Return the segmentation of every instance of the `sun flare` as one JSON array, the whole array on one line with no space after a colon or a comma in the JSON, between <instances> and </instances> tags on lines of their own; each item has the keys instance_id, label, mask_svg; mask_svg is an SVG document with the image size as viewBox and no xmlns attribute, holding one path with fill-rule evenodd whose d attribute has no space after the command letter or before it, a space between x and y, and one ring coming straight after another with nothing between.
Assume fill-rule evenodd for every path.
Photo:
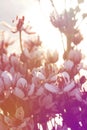
<instances>
[{"instance_id":1,"label":"sun flare","mask_svg":"<svg viewBox=\"0 0 87 130\"><path fill-rule=\"evenodd\" d=\"M61 40L62 42L61 37L61 35L58 29L54 28L51 23L48 17L45 15L44 14L42 10L40 5L36 2L37 3L34 3L31 9L29 10L31 11L26 10L24 13L26 20L27 22L28 20L29 19L32 26L33 30L35 30L35 32L39 35L41 40L43 44L46 49L51 49L51 51L57 50L61 58L61 54L62 56L64 49L63 51L63 46ZM49 4L48 8L51 8Z\"/></svg>"}]
</instances>

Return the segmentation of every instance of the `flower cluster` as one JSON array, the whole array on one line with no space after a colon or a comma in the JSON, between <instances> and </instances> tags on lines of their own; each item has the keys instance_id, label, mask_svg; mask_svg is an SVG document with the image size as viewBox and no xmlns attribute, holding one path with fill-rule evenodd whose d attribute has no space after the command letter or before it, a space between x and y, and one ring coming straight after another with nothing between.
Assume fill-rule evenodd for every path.
<instances>
[{"instance_id":1,"label":"flower cluster","mask_svg":"<svg viewBox=\"0 0 87 130\"><path fill-rule=\"evenodd\" d=\"M32 39L28 41L24 41L23 48L22 52L20 54L12 53L9 56L8 54L6 45L10 45L10 41L0 41L0 49L1 47L0 56L0 126L1 130L41 130L41 126L43 130L51 129L54 130L67 130L68 127L72 130L85 130L87 127L87 85L86 87L87 80L87 76L81 73L80 74L81 70L84 70L82 63L82 53L80 50L73 48L70 51L67 59L66 59L61 67L57 66L58 58L58 52L56 51L46 50L43 46L42 42L40 40L40 36L39 38L37 34L31 34L35 37ZM17 24L17 28L19 32L20 31L19 27L23 26L19 24ZM61 123L59 123L59 120L61 120ZM21 19L24 20L24 17ZM86 70L85 71L87 74ZM48 127L50 126L51 128Z\"/></svg>"}]
</instances>

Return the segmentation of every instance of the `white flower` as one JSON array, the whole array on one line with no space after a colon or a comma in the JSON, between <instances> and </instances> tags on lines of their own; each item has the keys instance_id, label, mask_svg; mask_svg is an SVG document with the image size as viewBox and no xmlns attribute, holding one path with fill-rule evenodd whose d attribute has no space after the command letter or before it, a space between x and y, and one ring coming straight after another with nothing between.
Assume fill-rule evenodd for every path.
<instances>
[{"instance_id":1,"label":"white flower","mask_svg":"<svg viewBox=\"0 0 87 130\"><path fill-rule=\"evenodd\" d=\"M56 50L47 50L47 63L53 63L57 62L59 57L58 56L58 51Z\"/></svg>"},{"instance_id":2,"label":"white flower","mask_svg":"<svg viewBox=\"0 0 87 130\"><path fill-rule=\"evenodd\" d=\"M17 56L13 55L10 56L10 61L11 65L15 67L16 66L19 64L19 60Z\"/></svg>"},{"instance_id":3,"label":"white flower","mask_svg":"<svg viewBox=\"0 0 87 130\"><path fill-rule=\"evenodd\" d=\"M9 59L6 54L3 54L2 57L4 63L6 66L9 62Z\"/></svg>"},{"instance_id":4,"label":"white flower","mask_svg":"<svg viewBox=\"0 0 87 130\"><path fill-rule=\"evenodd\" d=\"M21 88L27 88L27 80L24 78L19 78L17 82L16 87Z\"/></svg>"},{"instance_id":5,"label":"white flower","mask_svg":"<svg viewBox=\"0 0 87 130\"><path fill-rule=\"evenodd\" d=\"M15 73L14 73L12 82L14 87L15 84L16 86L17 81L21 78L21 73L19 72Z\"/></svg>"},{"instance_id":6,"label":"white flower","mask_svg":"<svg viewBox=\"0 0 87 130\"><path fill-rule=\"evenodd\" d=\"M87 91L87 81L83 84L82 85L82 91L84 91L84 89L86 93Z\"/></svg>"},{"instance_id":7,"label":"white flower","mask_svg":"<svg viewBox=\"0 0 87 130\"><path fill-rule=\"evenodd\" d=\"M64 67L67 71L71 71L71 69L72 69L74 65L73 61L69 60L68 60L64 62Z\"/></svg>"},{"instance_id":8,"label":"white flower","mask_svg":"<svg viewBox=\"0 0 87 130\"><path fill-rule=\"evenodd\" d=\"M46 109L52 108L51 107L55 104L53 102L53 98L51 94L49 94L44 96L42 95L39 99L39 104L42 108L44 105Z\"/></svg>"},{"instance_id":9,"label":"white flower","mask_svg":"<svg viewBox=\"0 0 87 130\"><path fill-rule=\"evenodd\" d=\"M45 83L44 87L46 87L44 88L50 92L54 93L58 93L59 92L58 87L55 86L47 83Z\"/></svg>"},{"instance_id":10,"label":"white flower","mask_svg":"<svg viewBox=\"0 0 87 130\"><path fill-rule=\"evenodd\" d=\"M6 89L10 88L12 85L12 78L13 80L11 73L10 73L7 71L3 71L1 75L2 79L3 79L4 83Z\"/></svg>"},{"instance_id":11,"label":"white flower","mask_svg":"<svg viewBox=\"0 0 87 130\"><path fill-rule=\"evenodd\" d=\"M35 88L35 84L33 82L30 86L30 88L28 92L28 96L31 96L34 92Z\"/></svg>"},{"instance_id":12,"label":"white flower","mask_svg":"<svg viewBox=\"0 0 87 130\"><path fill-rule=\"evenodd\" d=\"M37 96L39 96L43 94L44 93L44 89L43 86L39 88L35 94Z\"/></svg>"},{"instance_id":13,"label":"white flower","mask_svg":"<svg viewBox=\"0 0 87 130\"><path fill-rule=\"evenodd\" d=\"M81 51L79 50L71 50L69 53L69 59L71 60L76 64L77 64L81 61L82 57Z\"/></svg>"},{"instance_id":14,"label":"white flower","mask_svg":"<svg viewBox=\"0 0 87 130\"><path fill-rule=\"evenodd\" d=\"M13 92L14 95L22 99L26 96L25 95L23 91L19 88L15 87L14 91Z\"/></svg>"},{"instance_id":15,"label":"white flower","mask_svg":"<svg viewBox=\"0 0 87 130\"><path fill-rule=\"evenodd\" d=\"M64 87L63 91L65 92L69 92L71 90L75 87L75 84L73 80L71 83Z\"/></svg>"},{"instance_id":16,"label":"white flower","mask_svg":"<svg viewBox=\"0 0 87 130\"><path fill-rule=\"evenodd\" d=\"M69 74L65 71L61 73L64 79L66 85L70 83L70 78Z\"/></svg>"},{"instance_id":17,"label":"white flower","mask_svg":"<svg viewBox=\"0 0 87 130\"><path fill-rule=\"evenodd\" d=\"M58 74L53 76L50 78L50 81L56 81L58 76Z\"/></svg>"},{"instance_id":18,"label":"white flower","mask_svg":"<svg viewBox=\"0 0 87 130\"><path fill-rule=\"evenodd\" d=\"M75 97L78 101L82 101L81 93L79 89L80 88L77 88L73 89L70 93L69 91L69 96Z\"/></svg>"},{"instance_id":19,"label":"white flower","mask_svg":"<svg viewBox=\"0 0 87 130\"><path fill-rule=\"evenodd\" d=\"M35 76L34 74L35 77L40 79L41 80L45 80L45 76L40 72L35 72Z\"/></svg>"},{"instance_id":20,"label":"white flower","mask_svg":"<svg viewBox=\"0 0 87 130\"><path fill-rule=\"evenodd\" d=\"M24 55L28 58L30 59L30 57L31 59L30 54L27 48L26 47L23 51Z\"/></svg>"}]
</instances>

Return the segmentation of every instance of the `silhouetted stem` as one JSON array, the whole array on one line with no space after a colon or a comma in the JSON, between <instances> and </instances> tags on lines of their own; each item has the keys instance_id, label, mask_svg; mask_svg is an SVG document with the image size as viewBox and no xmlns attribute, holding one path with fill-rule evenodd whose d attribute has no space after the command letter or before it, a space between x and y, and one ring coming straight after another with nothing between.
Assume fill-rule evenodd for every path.
<instances>
[{"instance_id":1,"label":"silhouetted stem","mask_svg":"<svg viewBox=\"0 0 87 130\"><path fill-rule=\"evenodd\" d=\"M23 52L22 40L22 33L23 32L19 31L19 35L20 45L21 52Z\"/></svg>"},{"instance_id":2,"label":"silhouetted stem","mask_svg":"<svg viewBox=\"0 0 87 130\"><path fill-rule=\"evenodd\" d=\"M65 50L63 38L62 32L60 32L61 36L62 43L63 49L64 53L65 51Z\"/></svg>"},{"instance_id":3,"label":"silhouetted stem","mask_svg":"<svg viewBox=\"0 0 87 130\"><path fill-rule=\"evenodd\" d=\"M66 60L68 57L68 55L71 49L71 37L66 36L67 40L67 44L66 55Z\"/></svg>"}]
</instances>

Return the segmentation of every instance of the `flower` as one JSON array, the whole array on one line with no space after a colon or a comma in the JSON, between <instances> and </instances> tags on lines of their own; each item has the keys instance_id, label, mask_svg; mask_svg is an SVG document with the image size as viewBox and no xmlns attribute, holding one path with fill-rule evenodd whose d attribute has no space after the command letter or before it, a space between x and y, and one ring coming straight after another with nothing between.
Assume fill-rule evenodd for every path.
<instances>
[{"instance_id":1,"label":"flower","mask_svg":"<svg viewBox=\"0 0 87 130\"><path fill-rule=\"evenodd\" d=\"M58 61L58 51L57 50L51 51L52 50L47 50L47 63L54 63Z\"/></svg>"},{"instance_id":2,"label":"flower","mask_svg":"<svg viewBox=\"0 0 87 130\"><path fill-rule=\"evenodd\" d=\"M19 89L21 88L15 87L13 93L14 95L22 99L26 96L25 95L23 91L24 90Z\"/></svg>"},{"instance_id":3,"label":"flower","mask_svg":"<svg viewBox=\"0 0 87 130\"><path fill-rule=\"evenodd\" d=\"M82 36L80 31L78 30L77 30L74 35L72 39L72 42L76 45L80 43L83 39L83 36Z\"/></svg>"},{"instance_id":4,"label":"flower","mask_svg":"<svg viewBox=\"0 0 87 130\"><path fill-rule=\"evenodd\" d=\"M7 71L3 71L1 75L1 77L3 81L5 89L10 89L10 88L12 85L12 80L13 78L11 74Z\"/></svg>"},{"instance_id":5,"label":"flower","mask_svg":"<svg viewBox=\"0 0 87 130\"><path fill-rule=\"evenodd\" d=\"M16 85L17 88L27 88L27 80L26 79L21 77L21 78L18 79Z\"/></svg>"},{"instance_id":6,"label":"flower","mask_svg":"<svg viewBox=\"0 0 87 130\"><path fill-rule=\"evenodd\" d=\"M68 58L76 64L80 63L82 56L82 55L81 51L76 49L77 50L70 50Z\"/></svg>"},{"instance_id":7,"label":"flower","mask_svg":"<svg viewBox=\"0 0 87 130\"><path fill-rule=\"evenodd\" d=\"M53 93L58 93L59 91L57 86L52 85L48 83L45 83L44 88L50 92Z\"/></svg>"},{"instance_id":8,"label":"flower","mask_svg":"<svg viewBox=\"0 0 87 130\"><path fill-rule=\"evenodd\" d=\"M66 60L64 63L64 69L67 71L71 71L74 66L74 65L73 61L69 60Z\"/></svg>"}]
</instances>

